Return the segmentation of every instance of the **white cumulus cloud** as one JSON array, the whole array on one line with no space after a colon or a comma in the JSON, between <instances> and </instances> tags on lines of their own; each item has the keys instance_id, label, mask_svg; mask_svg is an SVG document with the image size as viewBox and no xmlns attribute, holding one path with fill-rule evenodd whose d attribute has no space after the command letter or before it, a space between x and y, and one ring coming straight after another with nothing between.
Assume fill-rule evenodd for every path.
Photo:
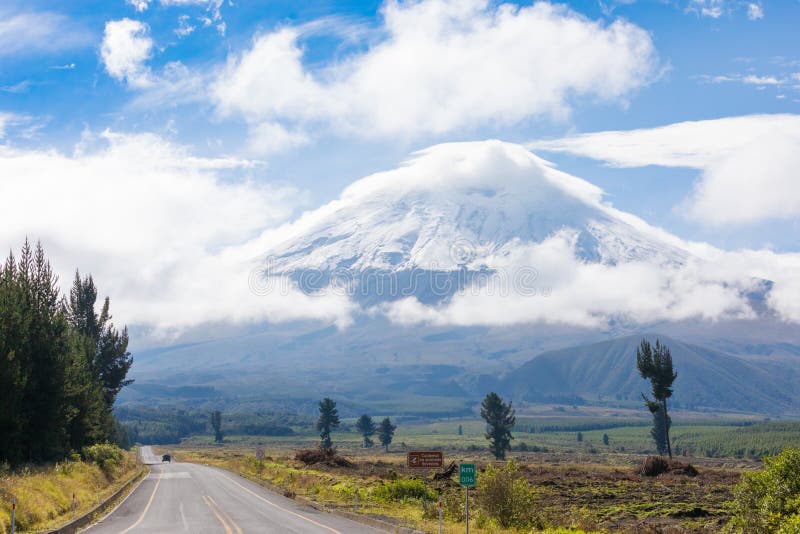
<instances>
[{"instance_id":1,"label":"white cumulus cloud","mask_svg":"<svg viewBox=\"0 0 800 534\"><path fill-rule=\"evenodd\" d=\"M249 178L261 169L249 160L196 157L184 148L151 134L121 134L107 131L99 136L88 135L71 156L50 150L19 150L0 145L0 198L11 199L0 212L0 241L6 250L19 248L25 238L41 240L63 283L70 283L76 267L93 274L101 291L111 297L117 318L126 323L153 327L164 333L213 322L280 321L297 318L320 319L347 325L351 305L336 298L315 298L311 307L308 297L294 290L264 298L253 293L249 285L251 257L243 245L266 229L287 219L306 197L294 188L268 185Z\"/></svg>"},{"instance_id":2,"label":"white cumulus cloud","mask_svg":"<svg viewBox=\"0 0 800 534\"><path fill-rule=\"evenodd\" d=\"M142 12L147 10L151 1L152 0L126 0L126 3L133 7L139 12Z\"/></svg>"},{"instance_id":3,"label":"white cumulus cloud","mask_svg":"<svg viewBox=\"0 0 800 534\"><path fill-rule=\"evenodd\" d=\"M777 115L757 115L678 123L656 128L625 131L610 131L584 134L557 140L536 141L529 144L530 148L576 154L607 162L613 166L636 167L651 165L694 168L703 170L699 180L683 207L687 216L712 225L752 223L764 220L800 217L800 179L797 173L800 163L800 115L782 114Z\"/></svg>"},{"instance_id":4,"label":"white cumulus cloud","mask_svg":"<svg viewBox=\"0 0 800 534\"><path fill-rule=\"evenodd\" d=\"M139 21L124 18L120 20L110 21L106 23L103 40L100 53L106 70L112 77L120 81L125 81L133 87L148 87L153 83L150 69L145 63L151 57L154 44L149 34L149 29L147 25Z\"/></svg>"},{"instance_id":5,"label":"white cumulus cloud","mask_svg":"<svg viewBox=\"0 0 800 534\"><path fill-rule=\"evenodd\" d=\"M589 20L565 7L543 2L524 7L478 0L426 0L404 3L389 1L383 7L382 37L362 50L315 69L305 65L301 28L287 27L256 36L250 49L232 55L211 89L221 115L240 116L253 123L281 123L288 129L316 122L341 132L365 136L415 136L447 133L459 129L491 125L508 125L539 116L562 118L570 113L572 96L581 95L607 101L623 101L631 92L655 79L659 65L652 39L646 31L621 19L609 24Z\"/></svg>"},{"instance_id":6,"label":"white cumulus cloud","mask_svg":"<svg viewBox=\"0 0 800 534\"><path fill-rule=\"evenodd\" d=\"M763 8L760 3L748 3L747 8L747 15L750 20L758 20L764 18L764 13Z\"/></svg>"},{"instance_id":7,"label":"white cumulus cloud","mask_svg":"<svg viewBox=\"0 0 800 534\"><path fill-rule=\"evenodd\" d=\"M725 12L726 6L729 0L690 0L686 8L686 11L713 18L719 18Z\"/></svg>"}]
</instances>

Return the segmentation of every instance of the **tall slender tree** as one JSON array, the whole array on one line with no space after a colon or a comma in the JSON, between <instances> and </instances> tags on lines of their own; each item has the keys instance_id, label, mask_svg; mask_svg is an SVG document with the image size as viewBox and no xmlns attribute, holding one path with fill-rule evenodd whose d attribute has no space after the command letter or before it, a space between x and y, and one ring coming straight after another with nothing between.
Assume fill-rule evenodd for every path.
<instances>
[{"instance_id":1,"label":"tall slender tree","mask_svg":"<svg viewBox=\"0 0 800 534\"><path fill-rule=\"evenodd\" d=\"M363 414L356 422L356 428L363 437L363 444L364 448L371 448L374 444L371 438L375 433L377 429L375 424L371 417L367 414Z\"/></svg>"},{"instance_id":2,"label":"tall slender tree","mask_svg":"<svg viewBox=\"0 0 800 534\"><path fill-rule=\"evenodd\" d=\"M378 433L379 439L381 443L384 447L386 452L390 451L389 450L389 446L392 442L395 431L397 427L396 425L392 424L390 418L386 417L381 422L378 427Z\"/></svg>"},{"instance_id":3,"label":"tall slender tree","mask_svg":"<svg viewBox=\"0 0 800 534\"><path fill-rule=\"evenodd\" d=\"M22 417L23 397L30 370L24 343L29 334L31 316L26 311L26 296L20 284L16 259L12 252L5 263L0 278L0 393L0 456L0 460L6 460L13 464L21 461L27 427L27 421Z\"/></svg>"},{"instance_id":4,"label":"tall slender tree","mask_svg":"<svg viewBox=\"0 0 800 534\"><path fill-rule=\"evenodd\" d=\"M667 399L671 397L673 393L672 385L677 376L673 368L673 362L670 350L657 339L654 347L644 338L637 350L637 367L642 378L651 382L653 400L649 398L642 392L642 396L649 410L654 416L654 421L661 424L666 445L666 449L670 459L672 458L671 445L669 434L670 419L668 412ZM660 411L659 418L655 415Z\"/></svg>"},{"instance_id":5,"label":"tall slender tree","mask_svg":"<svg viewBox=\"0 0 800 534\"><path fill-rule=\"evenodd\" d=\"M215 434L215 443L222 443L224 439L224 435L222 429L222 424L221 411L216 410L211 413L211 424Z\"/></svg>"},{"instance_id":6,"label":"tall slender tree","mask_svg":"<svg viewBox=\"0 0 800 534\"><path fill-rule=\"evenodd\" d=\"M481 417L486 421L487 429L485 436L490 442L490 449L497 460L504 460L506 453L511 447L510 443L513 438L511 432L515 424L515 412L510 401L507 405L497 393L491 392L485 398L482 403L481 410Z\"/></svg>"},{"instance_id":7,"label":"tall slender tree","mask_svg":"<svg viewBox=\"0 0 800 534\"><path fill-rule=\"evenodd\" d=\"M671 428L671 418L668 416L665 426L663 411L659 404L656 411L652 413L653 425L650 430L650 434L656 446L657 451L661 455L668 454L668 440L666 430Z\"/></svg>"},{"instance_id":8,"label":"tall slender tree","mask_svg":"<svg viewBox=\"0 0 800 534\"><path fill-rule=\"evenodd\" d=\"M96 312L97 289L91 276L81 277L77 270L70 293L67 307L71 324L76 331L89 340L87 344L89 366L102 382L103 395L110 410L121 388L133 382L126 377L132 363L132 358L127 349L129 341L126 326L120 332L111 321L109 297L105 298L100 313Z\"/></svg>"},{"instance_id":9,"label":"tall slender tree","mask_svg":"<svg viewBox=\"0 0 800 534\"><path fill-rule=\"evenodd\" d=\"M28 431L31 438L28 442L27 456L29 461L39 461L60 456L66 452L68 438L64 422L65 371L67 354L70 349L68 325L60 301L57 278L45 256L42 245L38 242L34 251L26 240L21 254L20 269L22 284L28 294L29 302L28 311L31 315L30 336L27 341L30 364L30 373L25 390L23 404L25 417L28 422Z\"/></svg>"},{"instance_id":10,"label":"tall slender tree","mask_svg":"<svg viewBox=\"0 0 800 534\"><path fill-rule=\"evenodd\" d=\"M326 397L319 404L319 417L315 428L320 432L321 444L321 448L328 450L332 450L331 432L340 425L340 421L335 401Z\"/></svg>"}]
</instances>

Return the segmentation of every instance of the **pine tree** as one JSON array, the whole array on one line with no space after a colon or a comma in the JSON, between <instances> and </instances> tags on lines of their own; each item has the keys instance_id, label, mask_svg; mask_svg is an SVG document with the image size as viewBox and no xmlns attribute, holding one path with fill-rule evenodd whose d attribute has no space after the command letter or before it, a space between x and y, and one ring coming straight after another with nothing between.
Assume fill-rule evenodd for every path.
<instances>
[{"instance_id":1,"label":"pine tree","mask_svg":"<svg viewBox=\"0 0 800 534\"><path fill-rule=\"evenodd\" d=\"M458 429L458 435L461 436L463 435L463 428L461 424L459 424Z\"/></svg>"},{"instance_id":2,"label":"pine tree","mask_svg":"<svg viewBox=\"0 0 800 534\"><path fill-rule=\"evenodd\" d=\"M378 433L379 439L381 443L384 447L386 452L389 453L389 446L392 442L395 431L397 427L391 423L391 421L388 417L383 419L379 425L378 429Z\"/></svg>"},{"instance_id":3,"label":"pine tree","mask_svg":"<svg viewBox=\"0 0 800 534\"><path fill-rule=\"evenodd\" d=\"M363 438L363 444L364 448L371 448L375 443L370 439L376 432L376 426L371 417L367 414L363 414L356 423L356 428Z\"/></svg>"},{"instance_id":4,"label":"pine tree","mask_svg":"<svg viewBox=\"0 0 800 534\"><path fill-rule=\"evenodd\" d=\"M328 450L332 450L331 431L339 426L340 422L335 402L331 399L326 397L319 404L319 417L315 428L320 432L321 442L321 448Z\"/></svg>"},{"instance_id":5,"label":"pine tree","mask_svg":"<svg viewBox=\"0 0 800 534\"><path fill-rule=\"evenodd\" d=\"M30 370L29 354L25 351L23 345L29 334L30 316L25 310L26 296L23 292L19 279L16 261L12 252L5 263L0 278L0 393L0 461L4 460L14 464L21 462L24 458L24 442L27 431L27 421L23 418L22 409L23 397Z\"/></svg>"},{"instance_id":6,"label":"pine tree","mask_svg":"<svg viewBox=\"0 0 800 534\"><path fill-rule=\"evenodd\" d=\"M641 376L651 382L653 399L651 400L642 392L642 396L649 410L654 416L654 421L662 427L656 432L662 432L666 443L666 450L671 460L672 454L669 433L670 419L668 414L667 399L671 397L673 392L672 385L677 375L673 368L673 362L669 348L657 341L653 348L647 340L643 340L637 350L637 367ZM656 421L656 412L661 412L660 419Z\"/></svg>"},{"instance_id":7,"label":"pine tree","mask_svg":"<svg viewBox=\"0 0 800 534\"><path fill-rule=\"evenodd\" d=\"M216 410L211 413L211 424L215 434L215 443L222 443L224 439L224 435L222 429L221 411Z\"/></svg>"},{"instance_id":8,"label":"pine tree","mask_svg":"<svg viewBox=\"0 0 800 534\"><path fill-rule=\"evenodd\" d=\"M86 358L87 351L86 344L88 339L74 331L72 337L72 345L68 355L65 384L64 418L68 428L69 440L69 448L79 452L84 446L104 441L109 441L112 437L110 430L114 424L113 417L110 410L104 401L101 385L95 376Z\"/></svg>"},{"instance_id":9,"label":"pine tree","mask_svg":"<svg viewBox=\"0 0 800 534\"><path fill-rule=\"evenodd\" d=\"M68 431L64 417L65 373L70 345L68 325L60 303L57 279L45 257L42 245L38 242L34 252L27 240L21 253L20 270L23 286L28 295L28 311L31 315L30 335L26 343L30 359L30 372L24 393L23 412L28 422L27 456L29 461L41 461L56 458L66 453L68 448Z\"/></svg>"},{"instance_id":10,"label":"pine tree","mask_svg":"<svg viewBox=\"0 0 800 534\"><path fill-rule=\"evenodd\" d=\"M487 426L486 439L490 441L490 449L497 460L504 460L506 451L511 449L510 442L513 438L511 432L515 424L515 414L510 401L508 404L504 403L501 397L495 393L491 391L482 402L481 412L481 416L486 422Z\"/></svg>"},{"instance_id":11,"label":"pine tree","mask_svg":"<svg viewBox=\"0 0 800 534\"><path fill-rule=\"evenodd\" d=\"M91 352L87 356L92 370L102 382L103 395L110 410L121 388L134 382L125 378L132 364L132 358L127 349L129 341L126 327L120 332L111 321L109 297L105 298L99 316L96 311L97 290L91 275L81 279L80 274L77 270L71 290L67 308L72 326L77 332L91 341Z\"/></svg>"},{"instance_id":12,"label":"pine tree","mask_svg":"<svg viewBox=\"0 0 800 534\"><path fill-rule=\"evenodd\" d=\"M610 441L609 438L608 434L606 434L604 433L602 438L604 446L609 446Z\"/></svg>"},{"instance_id":13,"label":"pine tree","mask_svg":"<svg viewBox=\"0 0 800 534\"><path fill-rule=\"evenodd\" d=\"M582 432L579 431L577 434L577 441L580 442L578 443L583 442L583 436Z\"/></svg>"}]
</instances>

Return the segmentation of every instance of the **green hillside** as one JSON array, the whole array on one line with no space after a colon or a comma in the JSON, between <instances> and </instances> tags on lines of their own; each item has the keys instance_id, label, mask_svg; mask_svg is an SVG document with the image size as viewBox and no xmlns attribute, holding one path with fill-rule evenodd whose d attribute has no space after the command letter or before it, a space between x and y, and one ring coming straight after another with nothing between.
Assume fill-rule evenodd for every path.
<instances>
[{"instance_id":1,"label":"green hillside","mask_svg":"<svg viewBox=\"0 0 800 534\"><path fill-rule=\"evenodd\" d=\"M771 414L797 413L799 407L797 379L800 361L777 361L748 359L686 343L665 336L647 335L653 342L658 337L670 347L678 374L675 384L674 404L685 409L703 410L707 409ZM639 377L635 362L636 349L642 336L631 336L613 340L543 353L506 376L500 388L517 399L536 402L572 398L593 402L603 399L611 401L639 400L641 392L649 391L649 385Z\"/></svg>"}]
</instances>

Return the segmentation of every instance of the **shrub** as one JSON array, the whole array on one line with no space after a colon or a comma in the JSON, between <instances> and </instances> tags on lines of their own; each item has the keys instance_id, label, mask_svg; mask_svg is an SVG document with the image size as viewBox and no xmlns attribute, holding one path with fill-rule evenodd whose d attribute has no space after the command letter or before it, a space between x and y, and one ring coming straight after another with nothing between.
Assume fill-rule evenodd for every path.
<instances>
[{"instance_id":1,"label":"shrub","mask_svg":"<svg viewBox=\"0 0 800 534\"><path fill-rule=\"evenodd\" d=\"M318 464L325 464L334 467L352 467L354 464L345 458L338 455L335 448L326 449L319 447L312 449L303 449L296 451L295 459L307 465Z\"/></svg>"},{"instance_id":2,"label":"shrub","mask_svg":"<svg viewBox=\"0 0 800 534\"><path fill-rule=\"evenodd\" d=\"M653 477L665 473L669 470L669 461L660 456L648 456L639 467L638 473L644 476L648 476Z\"/></svg>"},{"instance_id":3,"label":"shrub","mask_svg":"<svg viewBox=\"0 0 800 534\"><path fill-rule=\"evenodd\" d=\"M383 502L404 501L410 499L421 499L425 497L432 501L437 500L437 495L429 490L426 486L423 481L416 479L400 479L386 482L376 487L373 491L373 497L377 500Z\"/></svg>"},{"instance_id":4,"label":"shrub","mask_svg":"<svg viewBox=\"0 0 800 534\"><path fill-rule=\"evenodd\" d=\"M490 466L478 477L476 503L482 512L489 518L494 520L502 527L528 527L534 520L533 512L534 497L532 488L519 470L519 466L514 460L510 460L500 469Z\"/></svg>"},{"instance_id":5,"label":"shrub","mask_svg":"<svg viewBox=\"0 0 800 534\"><path fill-rule=\"evenodd\" d=\"M800 514L795 514L781 522L781 526L777 534L800 534Z\"/></svg>"},{"instance_id":6,"label":"shrub","mask_svg":"<svg viewBox=\"0 0 800 534\"><path fill-rule=\"evenodd\" d=\"M459 522L464 521L465 517L465 501L464 490L460 488L449 488L442 493L443 507L443 514L444 518L450 521Z\"/></svg>"},{"instance_id":7,"label":"shrub","mask_svg":"<svg viewBox=\"0 0 800 534\"><path fill-rule=\"evenodd\" d=\"M732 519L730 525L733 531L754 534L779 532L783 534L794 534L800 532L800 449L787 449L778 455L764 459L765 469L759 472L744 474L734 493L734 501L732 507Z\"/></svg>"},{"instance_id":8,"label":"shrub","mask_svg":"<svg viewBox=\"0 0 800 534\"><path fill-rule=\"evenodd\" d=\"M96 463L106 475L112 477L116 476L122 466L126 454L117 446L107 443L101 443L82 448L82 456L87 462Z\"/></svg>"}]
</instances>

